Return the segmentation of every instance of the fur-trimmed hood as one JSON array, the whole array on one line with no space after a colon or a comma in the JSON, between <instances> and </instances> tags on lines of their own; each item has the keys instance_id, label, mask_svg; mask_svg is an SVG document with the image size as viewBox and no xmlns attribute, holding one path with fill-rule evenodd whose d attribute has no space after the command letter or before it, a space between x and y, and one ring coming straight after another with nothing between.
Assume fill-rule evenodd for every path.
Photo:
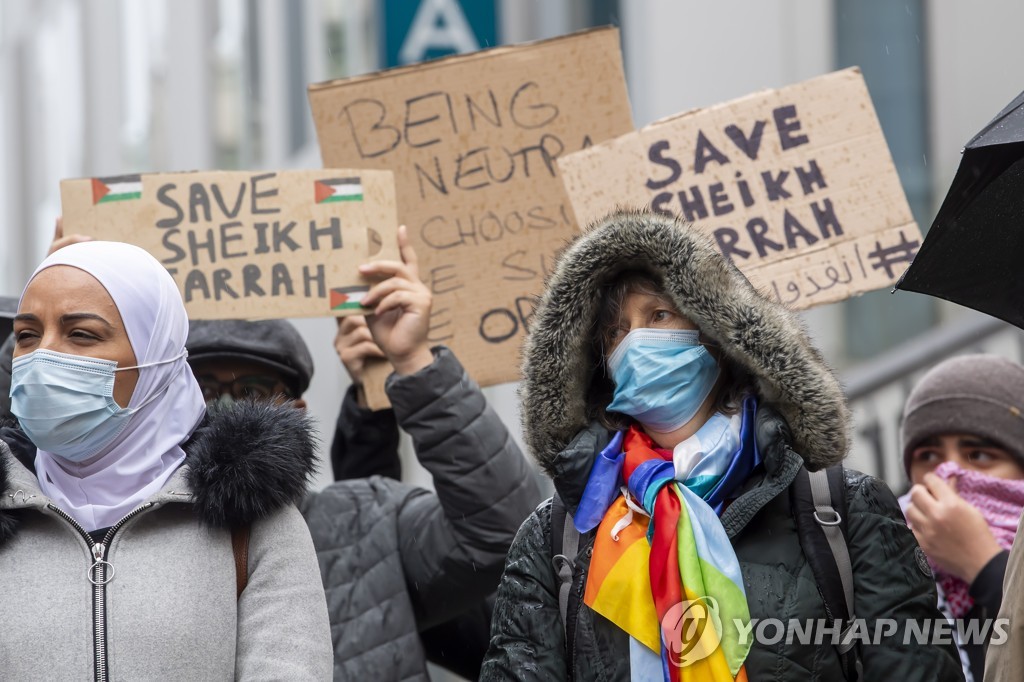
<instances>
[{"instance_id":1,"label":"fur-trimmed hood","mask_svg":"<svg viewBox=\"0 0 1024 682\"><path fill-rule=\"evenodd\" d=\"M602 297L601 288L626 269L646 271L659 281L682 313L699 326L703 336L718 344L725 355L749 374L761 402L771 406L789 423L793 447L813 469L838 463L849 448L849 415L841 385L809 338L797 315L757 292L746 278L718 252L710 238L683 221L643 211L618 211L602 219L560 254L534 315L523 350L523 377L519 395L527 444L543 468L552 476L554 459L587 424L586 395L596 366L590 346Z\"/></svg>"},{"instance_id":2,"label":"fur-trimmed hood","mask_svg":"<svg viewBox=\"0 0 1024 682\"><path fill-rule=\"evenodd\" d=\"M210 408L206 419L185 445L185 479L192 494L192 504L200 520L207 525L220 528L246 525L266 517L288 504L296 504L303 498L316 467L315 440L309 418L305 412L290 405L276 405L251 401L241 401L228 408ZM31 468L34 449L21 432L9 427L4 430L4 438L17 458ZM0 545L16 531L16 513L0 510ZM12 494L10 460L0 456L0 495Z\"/></svg>"}]
</instances>

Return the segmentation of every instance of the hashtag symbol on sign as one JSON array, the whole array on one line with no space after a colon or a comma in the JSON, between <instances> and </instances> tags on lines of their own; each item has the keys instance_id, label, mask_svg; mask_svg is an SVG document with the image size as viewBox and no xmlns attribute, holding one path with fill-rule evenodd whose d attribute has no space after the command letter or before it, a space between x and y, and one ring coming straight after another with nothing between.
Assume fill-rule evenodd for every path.
<instances>
[{"instance_id":1,"label":"hashtag symbol on sign","mask_svg":"<svg viewBox=\"0 0 1024 682\"><path fill-rule=\"evenodd\" d=\"M893 246L883 248L880 242L876 240L876 250L868 254L873 270L885 269L887 275L890 279L894 277L894 266L903 263L910 263L916 255L920 244L917 240L908 241L904 233L900 230L900 242Z\"/></svg>"}]
</instances>

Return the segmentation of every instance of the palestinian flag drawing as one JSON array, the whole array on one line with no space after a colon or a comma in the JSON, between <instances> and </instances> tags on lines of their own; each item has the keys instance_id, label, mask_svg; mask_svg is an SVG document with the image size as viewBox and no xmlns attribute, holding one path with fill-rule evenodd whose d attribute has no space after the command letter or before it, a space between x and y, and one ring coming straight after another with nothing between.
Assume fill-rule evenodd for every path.
<instances>
[{"instance_id":1,"label":"palestinian flag drawing","mask_svg":"<svg viewBox=\"0 0 1024 682\"><path fill-rule=\"evenodd\" d=\"M142 188L141 175L129 175L92 179L93 204L104 203L127 200L140 199L142 194Z\"/></svg>"},{"instance_id":2,"label":"palestinian flag drawing","mask_svg":"<svg viewBox=\"0 0 1024 682\"><path fill-rule=\"evenodd\" d=\"M332 311L345 310L362 310L361 302L368 292L369 286L349 286L351 287L334 288L330 289L330 308Z\"/></svg>"},{"instance_id":3,"label":"palestinian flag drawing","mask_svg":"<svg viewBox=\"0 0 1024 682\"><path fill-rule=\"evenodd\" d=\"M315 200L317 204L347 201L363 201L363 190L360 178L342 178L318 180L314 182L315 194Z\"/></svg>"}]
</instances>

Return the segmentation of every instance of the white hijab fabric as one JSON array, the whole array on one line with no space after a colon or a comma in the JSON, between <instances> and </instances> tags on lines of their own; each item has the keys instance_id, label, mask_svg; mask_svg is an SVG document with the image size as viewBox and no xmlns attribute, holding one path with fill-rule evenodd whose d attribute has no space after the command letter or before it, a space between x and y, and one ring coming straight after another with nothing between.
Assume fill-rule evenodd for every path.
<instances>
[{"instance_id":1,"label":"white hijab fabric","mask_svg":"<svg viewBox=\"0 0 1024 682\"><path fill-rule=\"evenodd\" d=\"M128 408L147 403L129 418L128 424L109 446L85 463L75 464L39 449L34 465L42 492L89 531L112 526L161 488L186 458L181 447L205 415L205 400L183 353L188 332L188 318L177 287L163 266L143 249L124 243L95 241L70 245L49 256L33 273L32 278L44 269L58 265L71 266L87 272L103 284L119 311L139 366L182 356L176 361L141 369Z\"/></svg>"}]
</instances>

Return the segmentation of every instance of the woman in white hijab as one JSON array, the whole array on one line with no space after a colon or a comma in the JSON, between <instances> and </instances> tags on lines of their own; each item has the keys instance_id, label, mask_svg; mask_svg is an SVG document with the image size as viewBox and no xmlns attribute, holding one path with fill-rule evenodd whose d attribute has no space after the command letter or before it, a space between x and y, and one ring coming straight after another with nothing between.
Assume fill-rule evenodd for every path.
<instances>
[{"instance_id":1,"label":"woman in white hijab","mask_svg":"<svg viewBox=\"0 0 1024 682\"><path fill-rule=\"evenodd\" d=\"M60 249L40 264L23 293L16 319L11 401L18 426L0 431L0 600L11 618L0 631L0 670L11 679L330 679L332 650L324 595L308 529L296 509L314 465L312 441L303 413L286 406L244 404L208 417L200 389L186 361L187 316L174 282L158 261L141 249L121 243L85 242Z\"/></svg>"}]
</instances>

